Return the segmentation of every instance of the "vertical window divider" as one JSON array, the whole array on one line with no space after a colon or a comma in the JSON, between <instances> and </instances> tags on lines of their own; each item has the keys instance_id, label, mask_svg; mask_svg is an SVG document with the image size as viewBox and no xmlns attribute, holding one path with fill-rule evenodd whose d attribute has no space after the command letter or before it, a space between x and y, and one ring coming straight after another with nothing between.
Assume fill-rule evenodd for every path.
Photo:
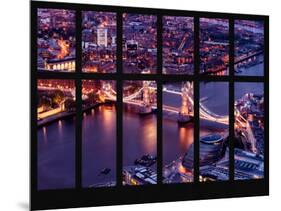
<instances>
[{"instance_id":1,"label":"vertical window divider","mask_svg":"<svg viewBox=\"0 0 281 211\"><path fill-rule=\"evenodd\" d=\"M162 180L163 176L162 177L163 151L163 138L162 115L162 80L158 80L156 81L157 85L157 184L162 184ZM164 17L161 14L157 15L157 73L162 76L162 63L163 65L162 58L162 34L163 28L162 17Z\"/></svg>"},{"instance_id":2,"label":"vertical window divider","mask_svg":"<svg viewBox=\"0 0 281 211\"><path fill-rule=\"evenodd\" d=\"M264 86L264 96L265 101L264 106L265 104L264 115L265 126L264 135L264 178L266 182L266 190L268 195L269 193L269 143L269 115L269 17L267 17L264 22L264 47L265 45L264 53L265 57L264 58L264 82L263 80Z\"/></svg>"},{"instance_id":3,"label":"vertical window divider","mask_svg":"<svg viewBox=\"0 0 281 211\"><path fill-rule=\"evenodd\" d=\"M117 84L116 83L117 89L117 97L116 101L117 109L116 123L117 147L117 157L116 161L117 175L117 186L122 186L122 180L123 158L123 109L123 105L122 98L123 94L122 75L122 41L123 25L123 21L122 12L117 12L117 82L116 80Z\"/></svg>"},{"instance_id":4,"label":"vertical window divider","mask_svg":"<svg viewBox=\"0 0 281 211\"><path fill-rule=\"evenodd\" d=\"M229 180L232 181L234 180L234 79L233 81L234 75L234 56L235 58L234 49L234 19L230 17L229 22Z\"/></svg>"},{"instance_id":5,"label":"vertical window divider","mask_svg":"<svg viewBox=\"0 0 281 211\"><path fill-rule=\"evenodd\" d=\"M75 177L76 185L76 189L78 189L82 188L82 96L81 90L82 88L82 83L80 77L76 77L75 80L76 105L76 117L75 146L75 164L76 170ZM82 67L81 63L82 57L82 44L81 40L82 26L81 10L77 9L79 10L76 10L76 58L75 62L76 70L75 70L78 75L81 73Z\"/></svg>"},{"instance_id":6,"label":"vertical window divider","mask_svg":"<svg viewBox=\"0 0 281 211\"><path fill-rule=\"evenodd\" d=\"M194 149L194 162L193 166L194 176L193 174L194 179L193 180L195 184L199 184L199 165L200 167L199 158L200 154L199 150L200 128L200 117L199 104L200 98L199 93L200 79L199 81L200 63L200 56L199 52L200 48L199 43L200 45L199 29L200 25L199 24L199 18L198 16L194 16L194 73L195 77L194 84L194 94L193 92L194 98Z\"/></svg>"},{"instance_id":7,"label":"vertical window divider","mask_svg":"<svg viewBox=\"0 0 281 211\"><path fill-rule=\"evenodd\" d=\"M30 184L31 188L30 195L30 204L32 204L32 199L38 189L38 168L37 164L38 156L37 146L38 141L37 132L37 110L35 109L31 109L30 118L31 123L30 132L30 139L31 137L30 146L30 161L31 165L30 172ZM37 69L37 50L31 48L30 51L31 56L30 57L31 75L30 73L31 79L31 93L30 98L30 102L31 108L36 108L37 106L37 94L38 96L37 87L37 82L38 78ZM31 46L36 46L37 44L37 7L32 4L31 5L31 23L30 32L30 40Z\"/></svg>"}]
</instances>

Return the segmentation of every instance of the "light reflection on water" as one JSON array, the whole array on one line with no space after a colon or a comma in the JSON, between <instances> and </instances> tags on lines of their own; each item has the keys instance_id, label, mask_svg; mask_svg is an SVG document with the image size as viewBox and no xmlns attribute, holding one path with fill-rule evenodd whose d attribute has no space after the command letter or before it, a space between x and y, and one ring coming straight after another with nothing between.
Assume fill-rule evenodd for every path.
<instances>
[{"instance_id":1,"label":"light reflection on water","mask_svg":"<svg viewBox=\"0 0 281 211\"><path fill-rule=\"evenodd\" d=\"M103 105L93 109L83 116L82 128L83 132L83 185L88 186L97 183L115 180L116 172L116 111L114 106L107 105ZM38 173L39 189L67 188L74 186L75 182L75 118L70 118L56 122L38 129ZM128 109L123 111L123 165L132 165L136 158L140 158L143 154L151 154L156 156L157 152L157 120L155 114L141 117L137 114ZM193 140L193 124L183 127L179 127L175 120L163 119L163 165L168 164L182 155L192 146ZM228 113L228 107L224 104L229 102L222 96L223 102L218 102L219 96L213 94L207 89L203 91L210 101L211 110L220 114ZM205 135L212 131L210 128L211 124L203 121L200 130L200 135ZM110 168L111 172L105 177L99 175L100 171L105 168ZM181 100L171 98L171 105ZM237 89L235 93L235 98L242 96ZM219 90L222 88L216 87L214 88Z\"/></svg>"},{"instance_id":2,"label":"light reflection on water","mask_svg":"<svg viewBox=\"0 0 281 211\"><path fill-rule=\"evenodd\" d=\"M73 188L75 184L75 118L67 118L67 119L56 122L50 124L38 129L38 134L37 132L38 140L37 148L38 150L38 189L52 189L69 188Z\"/></svg>"},{"instance_id":3,"label":"light reflection on water","mask_svg":"<svg viewBox=\"0 0 281 211\"><path fill-rule=\"evenodd\" d=\"M83 119L82 124L82 130L83 142L82 147L83 152L82 156L83 168L83 186L87 187L99 183L103 183L115 180L116 174L115 165L116 167L116 111L115 106L111 105L103 105L93 109L86 114ZM101 171L106 168L110 168L110 172L106 175L101 174Z\"/></svg>"},{"instance_id":4,"label":"light reflection on water","mask_svg":"<svg viewBox=\"0 0 281 211\"><path fill-rule=\"evenodd\" d=\"M156 156L157 152L156 148L157 146L157 137L156 133L157 129L157 122L156 115L152 114L145 116L140 117L138 114L124 112L123 121L123 165L133 165L135 160L136 159L141 157L142 155L149 154Z\"/></svg>"}]
</instances>

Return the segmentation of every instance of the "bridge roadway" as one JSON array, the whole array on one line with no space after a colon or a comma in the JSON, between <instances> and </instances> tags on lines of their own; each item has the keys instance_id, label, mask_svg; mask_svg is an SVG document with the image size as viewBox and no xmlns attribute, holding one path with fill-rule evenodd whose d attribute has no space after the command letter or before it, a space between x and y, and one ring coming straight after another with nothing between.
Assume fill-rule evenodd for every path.
<instances>
[{"instance_id":1,"label":"bridge roadway","mask_svg":"<svg viewBox=\"0 0 281 211\"><path fill-rule=\"evenodd\" d=\"M220 123L225 125L229 124L228 117L229 116L221 116L214 113L210 111L201 103L199 104L200 108L200 118ZM126 103L141 106L143 105L141 100L136 100L134 99L142 93L143 87L136 92L131 95L128 96L123 98L123 102ZM110 87L105 92L107 96L107 99L114 101L116 101L116 91ZM164 105L163 106L163 110L169 112L178 113L179 109L175 107ZM163 91L169 93L178 95L182 95L182 93L181 92L170 89L164 88ZM58 88L52 87L48 87L40 86L39 85L38 90L57 90ZM63 92L73 92L73 89L69 88L60 88ZM188 94L188 99L192 106L194 105L193 98L189 95ZM150 89L157 89L154 87L150 87ZM156 108L156 105L152 105L153 108ZM190 114L193 115L193 113Z\"/></svg>"},{"instance_id":2,"label":"bridge roadway","mask_svg":"<svg viewBox=\"0 0 281 211\"><path fill-rule=\"evenodd\" d=\"M210 121L212 121L227 125L229 124L228 116L221 116L214 113L210 111L201 103L199 104L200 108L200 118ZM136 92L131 95L127 96L128 97L123 98L123 102L128 104L139 105L137 106L142 106L142 101L140 100L134 100L141 92L143 88L141 88ZM164 105L163 106L163 111L178 113L179 111L179 109L175 107ZM166 88L162 90L165 92L178 95L182 95L182 93L178 91L172 90ZM109 100L116 100L116 96L109 93L109 92L105 93L107 94ZM193 98L188 95L188 99L189 101L192 105L193 107L194 101L193 103ZM156 108L156 104L153 104L152 107L155 108ZM193 115L193 112L190 114ZM154 87L151 89L155 89Z\"/></svg>"}]
</instances>

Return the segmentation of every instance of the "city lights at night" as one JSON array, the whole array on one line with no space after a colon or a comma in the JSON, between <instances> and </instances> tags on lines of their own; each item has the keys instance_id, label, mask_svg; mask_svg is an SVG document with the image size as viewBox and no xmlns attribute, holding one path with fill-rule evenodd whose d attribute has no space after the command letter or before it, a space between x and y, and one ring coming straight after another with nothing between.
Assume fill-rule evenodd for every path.
<instances>
[{"instance_id":1,"label":"city lights at night","mask_svg":"<svg viewBox=\"0 0 281 211\"><path fill-rule=\"evenodd\" d=\"M228 99L229 97L228 87L228 83L224 82L211 82L207 83L201 82L200 87L200 138L199 143L200 149L200 155L199 159L200 165L200 181L202 182L206 181L227 180L229 179L229 133ZM203 118L208 116L209 116L209 119Z\"/></svg>"},{"instance_id":2,"label":"city lights at night","mask_svg":"<svg viewBox=\"0 0 281 211\"><path fill-rule=\"evenodd\" d=\"M39 76L37 82L37 108L38 190L75 188L75 172L77 120L81 121L82 164L81 181L83 188L113 187L120 185L155 185L161 180L163 184L191 183L195 181L196 169L194 165L195 143L199 143L199 169L197 181L203 182L228 181L230 177L230 140L234 143L234 179L239 180L264 178L264 84L260 82L234 82L235 101L234 106L234 125L229 125L229 100L230 96L229 81L229 19L199 17L199 46L194 46L194 17L174 16L162 16L162 48L158 48L157 43L157 15L126 13L119 16L122 21L122 35L117 43L117 12L81 11L81 32L81 50L79 58L75 58L76 34L76 22L75 11L62 9L37 9L38 26L37 39L37 66ZM264 67L264 36L263 21L234 20L234 74L240 75L263 76ZM118 122L122 122L122 164L117 169L118 130ZM158 157L157 128L159 124L157 119L162 121L162 158ZM157 49L162 49L162 71L160 80L157 74ZM194 70L195 64L194 55L199 55L200 59L198 76ZM122 49L122 60L117 67L117 49ZM211 76L222 81L201 80L200 77ZM81 62L81 72L75 72L75 61ZM230 139L229 127L234 127L234 140ZM200 122L196 121L195 105L199 105L198 111ZM181 75L184 79L169 80L176 75ZM70 79L55 76L66 74ZM194 95L196 82L199 93ZM199 137L194 135L198 125ZM56 73L52 75L50 71L66 73ZM125 77L117 77L119 73Z\"/></svg>"},{"instance_id":3,"label":"city lights at night","mask_svg":"<svg viewBox=\"0 0 281 211\"><path fill-rule=\"evenodd\" d=\"M200 18L200 72L205 74L220 75L228 75L229 51L229 25L228 20L224 19L220 19Z\"/></svg>"},{"instance_id":4,"label":"city lights at night","mask_svg":"<svg viewBox=\"0 0 281 211\"><path fill-rule=\"evenodd\" d=\"M162 33L163 39L163 74L193 74L194 63L194 52L193 21L193 17L180 17L164 16L163 19L163 35Z\"/></svg>"},{"instance_id":5,"label":"city lights at night","mask_svg":"<svg viewBox=\"0 0 281 211\"><path fill-rule=\"evenodd\" d=\"M157 113L157 93L155 81L123 81L123 128L127 128L123 132L124 136L123 141L123 185L140 185L157 184L157 151L156 147L157 143L156 137L157 123L156 111Z\"/></svg>"},{"instance_id":6,"label":"city lights at night","mask_svg":"<svg viewBox=\"0 0 281 211\"><path fill-rule=\"evenodd\" d=\"M83 153L82 157L83 179L82 179L84 187L104 187L115 186L116 182L116 166L115 168L116 159L116 107L115 109L116 96L114 96L116 87L114 81L90 80L82 80L82 107L83 111L82 128L82 135L83 143L82 147Z\"/></svg>"},{"instance_id":7,"label":"city lights at night","mask_svg":"<svg viewBox=\"0 0 281 211\"><path fill-rule=\"evenodd\" d=\"M180 183L193 182L193 158L192 156L189 161L192 165L187 168L184 165L184 158L185 154L193 150L193 143L194 139L193 134L194 121L193 114L193 101L194 103L193 94L193 83L186 81L185 82L167 83L163 86L163 118L162 120L163 126L163 178L164 176L163 183Z\"/></svg>"},{"instance_id":8,"label":"city lights at night","mask_svg":"<svg viewBox=\"0 0 281 211\"><path fill-rule=\"evenodd\" d=\"M115 13L104 12L82 11L82 47L83 51L82 60L82 69L84 72L112 73L116 72L116 17Z\"/></svg>"},{"instance_id":9,"label":"city lights at night","mask_svg":"<svg viewBox=\"0 0 281 211\"><path fill-rule=\"evenodd\" d=\"M30 9L30 112L30 210L36 210L137 204L258 196L266 196L270 194L270 118L270 89L269 83L270 75L269 15L195 11L181 9L136 7L77 3L50 2L31 0Z\"/></svg>"},{"instance_id":10,"label":"city lights at night","mask_svg":"<svg viewBox=\"0 0 281 211\"><path fill-rule=\"evenodd\" d=\"M38 26L37 39L37 67L38 71L50 71L67 72L71 72L75 71L75 11L70 10L58 9L38 9L38 20L37 22Z\"/></svg>"},{"instance_id":11,"label":"city lights at night","mask_svg":"<svg viewBox=\"0 0 281 211\"><path fill-rule=\"evenodd\" d=\"M123 73L156 73L157 57L157 41L156 16L148 15L131 14L125 13L123 16L123 45Z\"/></svg>"},{"instance_id":12,"label":"city lights at night","mask_svg":"<svg viewBox=\"0 0 281 211\"><path fill-rule=\"evenodd\" d=\"M37 113L38 137L38 163L37 161L38 169L38 189L48 189L71 188L75 186L75 120L74 116L76 115L75 90L74 80L65 80L43 79L37 81L38 97Z\"/></svg>"},{"instance_id":13,"label":"city lights at night","mask_svg":"<svg viewBox=\"0 0 281 211\"><path fill-rule=\"evenodd\" d=\"M234 106L235 110L235 123L234 127L235 131L235 137L234 141L235 147L235 179L240 180L263 178L264 176L264 147L265 143L264 136L264 96L263 83L247 82L240 82L235 84L235 102Z\"/></svg>"},{"instance_id":14,"label":"city lights at night","mask_svg":"<svg viewBox=\"0 0 281 211\"><path fill-rule=\"evenodd\" d=\"M235 32L235 67L234 65L236 75L260 76L264 76L264 66L263 68L264 62L264 26L263 21L235 20L234 28Z\"/></svg>"}]
</instances>

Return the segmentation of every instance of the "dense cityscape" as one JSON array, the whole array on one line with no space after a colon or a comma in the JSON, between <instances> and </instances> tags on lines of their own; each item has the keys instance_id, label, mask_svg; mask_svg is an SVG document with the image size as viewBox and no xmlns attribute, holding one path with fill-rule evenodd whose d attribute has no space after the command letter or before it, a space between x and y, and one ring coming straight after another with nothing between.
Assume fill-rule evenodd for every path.
<instances>
[{"instance_id":1,"label":"dense cityscape","mask_svg":"<svg viewBox=\"0 0 281 211\"><path fill-rule=\"evenodd\" d=\"M125 13L123 16L123 63L123 73L156 73L157 57L157 41L156 16L148 15L129 14Z\"/></svg>"},{"instance_id":2,"label":"dense cityscape","mask_svg":"<svg viewBox=\"0 0 281 211\"><path fill-rule=\"evenodd\" d=\"M204 74L203 73L215 75L228 75L229 51L229 25L228 20L224 19L218 19L200 18L200 73Z\"/></svg>"},{"instance_id":3,"label":"dense cityscape","mask_svg":"<svg viewBox=\"0 0 281 211\"><path fill-rule=\"evenodd\" d=\"M82 60L82 70L85 72L89 72L96 73L94 72L105 73L111 73L116 72L116 17L115 13L104 12L100 12L84 11L82 14L82 47L83 51Z\"/></svg>"},{"instance_id":4,"label":"dense cityscape","mask_svg":"<svg viewBox=\"0 0 281 211\"><path fill-rule=\"evenodd\" d=\"M239 75L260 76L264 76L264 66L263 68L264 60L264 32L263 21L235 20L234 31L235 29L235 74Z\"/></svg>"},{"instance_id":5,"label":"dense cityscape","mask_svg":"<svg viewBox=\"0 0 281 211\"><path fill-rule=\"evenodd\" d=\"M53 116L60 116L57 118L60 118L64 112L66 116L68 112L75 112L76 107L75 100L75 86L73 80L61 80L47 79L43 79L38 81L37 87L38 91L38 112L37 116L38 120L38 124L44 124L47 119L51 119L56 118Z\"/></svg>"},{"instance_id":6,"label":"dense cityscape","mask_svg":"<svg viewBox=\"0 0 281 211\"><path fill-rule=\"evenodd\" d=\"M157 107L157 79L148 81L144 80L122 80L122 119L123 125L122 154L122 185L150 185L157 184L157 167L159 159L162 159L162 182L167 184L174 183L188 183L194 181L194 143L199 141L199 178L200 182L229 180L229 142L234 141L235 180L264 178L264 102L263 83L246 82L242 83L235 82L235 126L235 140L229 140L229 82L200 82L199 91L200 139L194 141L194 102L192 81L164 81L162 87L162 116L163 158L157 158L157 114L160 108ZM56 79L37 79L38 173L38 189L74 188L75 184L75 148L77 116L76 110L77 106L75 79ZM82 128L82 184L85 188L108 187L116 185L117 131L117 81L92 79L82 81ZM75 12L71 10L55 9L38 9L37 57L37 68L40 73L45 71L68 72L75 72ZM82 30L81 34L82 60L82 72L89 73L109 73L113 76L116 72L117 28L116 13L106 12L82 11ZM156 16L124 13L123 18L122 56L123 66L123 73L144 74L157 73L157 41ZM163 74L194 74L194 32L193 17L179 17L163 16ZM227 19L200 18L200 74L228 75L229 55L229 27ZM235 74L263 76L263 22L247 21L235 21Z\"/></svg>"},{"instance_id":7,"label":"dense cityscape","mask_svg":"<svg viewBox=\"0 0 281 211\"><path fill-rule=\"evenodd\" d=\"M71 72L75 71L75 12L71 10L49 9L38 9L38 19L37 23L38 27L37 40L37 65L38 71L50 71L67 72Z\"/></svg>"},{"instance_id":8,"label":"dense cityscape","mask_svg":"<svg viewBox=\"0 0 281 211\"><path fill-rule=\"evenodd\" d=\"M193 17L184 17L164 16L163 19L163 35L162 33L163 39L163 74L193 74L194 62L193 56L194 52L193 41L194 43L193 34Z\"/></svg>"},{"instance_id":9,"label":"dense cityscape","mask_svg":"<svg viewBox=\"0 0 281 211\"><path fill-rule=\"evenodd\" d=\"M263 83L244 83L240 82L235 84L235 90L240 90L235 93L236 102L235 100L235 104L235 163L235 179L239 180L244 179L248 179L263 178L264 174L264 115L264 104Z\"/></svg>"}]
</instances>

